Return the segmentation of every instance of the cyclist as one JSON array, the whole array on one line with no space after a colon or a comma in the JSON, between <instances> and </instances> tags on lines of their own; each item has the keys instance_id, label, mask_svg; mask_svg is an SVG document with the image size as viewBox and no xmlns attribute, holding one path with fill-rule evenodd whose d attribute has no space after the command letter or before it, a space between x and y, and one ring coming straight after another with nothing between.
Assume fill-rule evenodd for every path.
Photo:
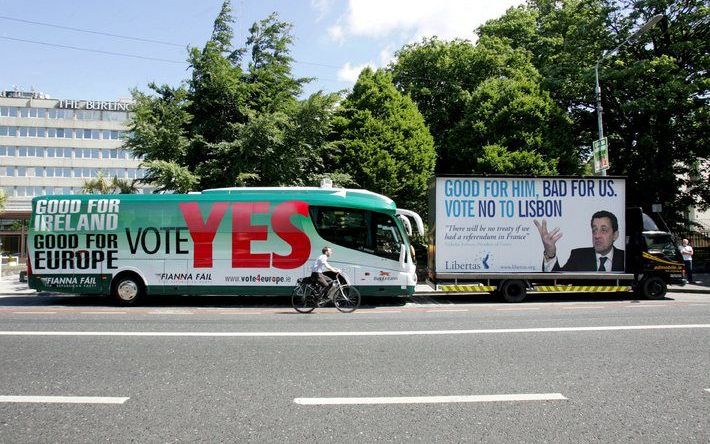
<instances>
[{"instance_id":1,"label":"cyclist","mask_svg":"<svg viewBox=\"0 0 710 444\"><path fill-rule=\"evenodd\" d=\"M341 273L340 269L333 268L328 262L328 258L332 255L332 249L328 246L322 247L322 254L317 258L312 267L311 279L315 282L317 282L321 288L321 292L325 292L330 287L332 280L323 273L327 270L336 273Z\"/></svg>"}]
</instances>

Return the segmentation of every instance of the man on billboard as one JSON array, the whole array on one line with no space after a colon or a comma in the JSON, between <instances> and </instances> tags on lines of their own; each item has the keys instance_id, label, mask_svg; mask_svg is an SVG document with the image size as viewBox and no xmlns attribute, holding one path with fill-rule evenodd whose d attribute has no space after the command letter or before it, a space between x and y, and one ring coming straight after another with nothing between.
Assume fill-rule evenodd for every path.
<instances>
[{"instance_id":1,"label":"man on billboard","mask_svg":"<svg viewBox=\"0 0 710 444\"><path fill-rule=\"evenodd\" d=\"M563 236L558 227L548 232L547 223L543 218L541 223L536 220L534 222L540 234L544 249L543 271L547 272L564 271L588 271L611 272L623 272L625 267L624 250L617 248L613 245L619 236L617 217L611 212L603 210L593 214L591 221L593 247L578 248L571 251L569 259L564 266L560 267L557 257L556 242Z\"/></svg>"}]
</instances>

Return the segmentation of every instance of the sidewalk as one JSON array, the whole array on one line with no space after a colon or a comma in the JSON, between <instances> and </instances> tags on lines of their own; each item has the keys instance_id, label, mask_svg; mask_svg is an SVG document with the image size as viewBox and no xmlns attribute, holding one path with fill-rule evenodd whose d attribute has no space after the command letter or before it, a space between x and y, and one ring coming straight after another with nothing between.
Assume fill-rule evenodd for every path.
<instances>
[{"instance_id":1,"label":"sidewalk","mask_svg":"<svg viewBox=\"0 0 710 444\"><path fill-rule=\"evenodd\" d=\"M691 284L686 284L685 286L673 285L668 285L668 292L681 293L705 293L710 294L710 273L697 273L693 276L695 281ZM442 292L436 292L428 285L424 283L420 283L416 287L415 295L421 295L432 296Z\"/></svg>"},{"instance_id":2,"label":"sidewalk","mask_svg":"<svg viewBox=\"0 0 710 444\"><path fill-rule=\"evenodd\" d=\"M710 273L694 273L693 277L695 282L687 284L684 286L680 286L672 285L667 288L669 292L697 293L706 293L710 294Z\"/></svg>"}]
</instances>

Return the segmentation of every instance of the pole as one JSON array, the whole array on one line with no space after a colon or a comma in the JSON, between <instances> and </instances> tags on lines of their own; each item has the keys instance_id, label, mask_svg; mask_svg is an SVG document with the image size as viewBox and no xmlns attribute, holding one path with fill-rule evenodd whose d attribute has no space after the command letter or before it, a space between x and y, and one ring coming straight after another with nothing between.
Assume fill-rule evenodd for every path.
<instances>
[{"instance_id":1,"label":"pole","mask_svg":"<svg viewBox=\"0 0 710 444\"><path fill-rule=\"evenodd\" d=\"M601 57L597 62L595 66L596 88L595 86L596 105L598 128L598 139L600 143L603 138L602 105L601 102L601 90L599 82L599 66L602 60L616 53L621 47L630 42L635 40L648 31L660 21L664 17L663 14L657 14L652 17L645 23L634 33L615 48L613 50L603 53ZM601 176L606 176L606 170L601 170Z\"/></svg>"},{"instance_id":2,"label":"pole","mask_svg":"<svg viewBox=\"0 0 710 444\"><path fill-rule=\"evenodd\" d=\"M595 66L596 88L595 86L596 106L597 115L598 131L598 139L600 142L603 138L603 130L602 111L601 94L601 90L599 82L599 61ZM606 176L606 170L601 170L600 176Z\"/></svg>"}]
</instances>

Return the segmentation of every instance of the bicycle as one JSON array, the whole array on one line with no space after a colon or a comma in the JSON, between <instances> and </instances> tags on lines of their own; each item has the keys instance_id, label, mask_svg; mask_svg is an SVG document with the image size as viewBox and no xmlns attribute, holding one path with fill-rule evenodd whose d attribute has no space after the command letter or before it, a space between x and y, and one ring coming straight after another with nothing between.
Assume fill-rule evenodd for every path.
<instances>
[{"instance_id":1,"label":"bicycle","mask_svg":"<svg viewBox=\"0 0 710 444\"><path fill-rule=\"evenodd\" d=\"M342 283L339 278L339 273L331 283L329 287L323 288L309 277L298 279L298 284L294 289L291 300L292 306L298 313L310 313L317 307L322 307L332 300L335 307L341 312L346 313L350 313L359 307L361 300L361 296L359 290L351 285Z\"/></svg>"}]
</instances>

